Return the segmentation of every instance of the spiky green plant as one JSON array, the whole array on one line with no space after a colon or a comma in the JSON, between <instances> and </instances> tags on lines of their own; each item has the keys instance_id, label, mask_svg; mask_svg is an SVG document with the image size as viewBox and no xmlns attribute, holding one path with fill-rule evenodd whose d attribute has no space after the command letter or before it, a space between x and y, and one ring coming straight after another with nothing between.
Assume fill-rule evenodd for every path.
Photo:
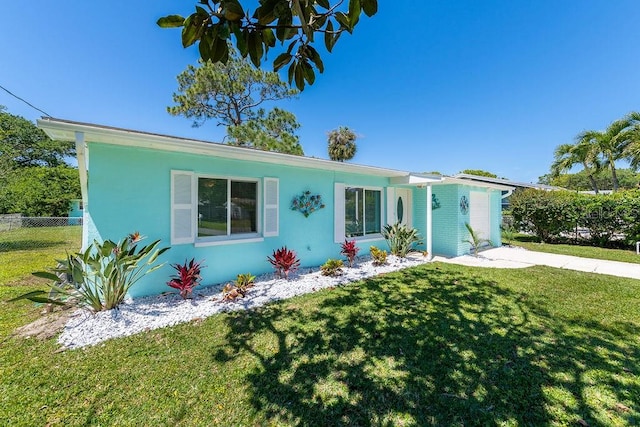
<instances>
[{"instance_id":1,"label":"spiky green plant","mask_svg":"<svg viewBox=\"0 0 640 427\"><path fill-rule=\"evenodd\" d=\"M468 231L469 235L468 239L462 241L470 244L474 252L474 256L478 256L479 249L482 245L486 243L493 247L493 243L489 240L481 237L478 232L475 231L469 223L465 223L465 226Z\"/></svg>"},{"instance_id":2,"label":"spiky green plant","mask_svg":"<svg viewBox=\"0 0 640 427\"><path fill-rule=\"evenodd\" d=\"M413 249L413 246L421 241L418 231L414 228L410 228L405 225L398 222L392 225L388 224L384 226L382 233L383 236L386 240L389 246L391 254L403 258L407 255L409 251Z\"/></svg>"},{"instance_id":3,"label":"spiky green plant","mask_svg":"<svg viewBox=\"0 0 640 427\"><path fill-rule=\"evenodd\" d=\"M50 291L35 291L20 296L11 300L27 299L40 303L47 303L60 305L75 304L95 312L113 309L123 302L130 288L144 276L158 269L164 264L154 265L158 256L167 251L168 247L157 249L160 239L140 248L136 246L143 238L137 231L117 243L107 240L101 243L96 240L83 252L68 254L66 259L58 262L58 266L50 271L32 273L38 277L53 280Z\"/></svg>"}]
</instances>

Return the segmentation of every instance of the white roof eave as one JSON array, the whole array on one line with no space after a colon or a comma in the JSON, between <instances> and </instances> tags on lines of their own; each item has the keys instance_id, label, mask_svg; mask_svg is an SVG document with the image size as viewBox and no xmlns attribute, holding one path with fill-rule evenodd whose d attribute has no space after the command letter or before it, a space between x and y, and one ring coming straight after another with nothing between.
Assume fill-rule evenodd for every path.
<instances>
[{"instance_id":1,"label":"white roof eave","mask_svg":"<svg viewBox=\"0 0 640 427\"><path fill-rule=\"evenodd\" d=\"M248 160L267 163L343 172L395 178L408 176L410 172L363 165L344 163L334 161L259 150L251 148L234 146L197 140L110 127L51 118L37 119L37 124L51 139L63 141L76 141L76 133L83 133L84 141L176 152L213 156L230 159Z\"/></svg>"}]
</instances>

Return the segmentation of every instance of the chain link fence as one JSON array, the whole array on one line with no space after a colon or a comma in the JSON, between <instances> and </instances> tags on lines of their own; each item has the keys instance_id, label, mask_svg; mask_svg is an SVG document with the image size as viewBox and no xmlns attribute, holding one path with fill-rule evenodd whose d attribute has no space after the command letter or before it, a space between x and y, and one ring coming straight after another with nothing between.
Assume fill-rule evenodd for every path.
<instances>
[{"instance_id":1,"label":"chain link fence","mask_svg":"<svg viewBox=\"0 0 640 427\"><path fill-rule=\"evenodd\" d=\"M73 251L79 250L81 245L82 223L82 218L78 217L25 217L17 215L0 215L0 252L8 252L20 250L35 250L44 248L59 247L66 250Z\"/></svg>"}]
</instances>

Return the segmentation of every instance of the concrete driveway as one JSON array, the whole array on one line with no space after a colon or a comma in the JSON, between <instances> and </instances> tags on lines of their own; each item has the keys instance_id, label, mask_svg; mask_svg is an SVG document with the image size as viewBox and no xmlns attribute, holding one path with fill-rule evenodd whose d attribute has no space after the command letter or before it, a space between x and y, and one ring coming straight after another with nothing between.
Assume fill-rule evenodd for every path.
<instances>
[{"instance_id":1,"label":"concrete driveway","mask_svg":"<svg viewBox=\"0 0 640 427\"><path fill-rule=\"evenodd\" d=\"M505 268L522 268L537 265L542 265L559 268L601 274L605 274L629 278L640 279L640 264L595 259L531 251L517 247L509 247L503 246L482 251L479 257L468 255L452 258L445 258L436 256L433 260L443 262L482 267Z\"/></svg>"}]
</instances>

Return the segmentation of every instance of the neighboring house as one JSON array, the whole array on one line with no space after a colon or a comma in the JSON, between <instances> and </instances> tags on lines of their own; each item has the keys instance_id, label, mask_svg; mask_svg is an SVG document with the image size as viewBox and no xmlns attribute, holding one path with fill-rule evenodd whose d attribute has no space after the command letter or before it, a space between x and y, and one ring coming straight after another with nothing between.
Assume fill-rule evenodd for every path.
<instances>
[{"instance_id":1,"label":"neighboring house","mask_svg":"<svg viewBox=\"0 0 640 427\"><path fill-rule=\"evenodd\" d=\"M462 173L453 176L456 178L478 183L493 184L506 186L512 188L508 190L503 190L502 203L502 210L509 209L509 197L514 190L518 190L530 188L549 191L563 190L563 188L549 185L535 183L526 183L513 181L502 178L494 178Z\"/></svg>"},{"instance_id":2,"label":"neighboring house","mask_svg":"<svg viewBox=\"0 0 640 427\"><path fill-rule=\"evenodd\" d=\"M82 224L83 212L83 201L80 199L71 199L68 216L68 225L78 225Z\"/></svg>"},{"instance_id":3,"label":"neighboring house","mask_svg":"<svg viewBox=\"0 0 640 427\"><path fill-rule=\"evenodd\" d=\"M84 211L83 247L95 240L118 240L135 231L147 236L149 241L159 239L172 248L162 256L167 266L143 279L132 291L132 296L156 294L167 290L166 281L173 271L167 264L179 263L192 258L204 261L203 284L214 284L233 280L239 272L259 274L273 270L265 258L283 245L297 252L303 266L319 266L329 258L339 258L339 244L347 239L356 239L362 254L367 254L371 245L388 249L381 233L384 225L399 221L418 229L424 241L417 248L432 254L455 256L470 252L465 225L468 221L484 237L500 246L501 192L510 189L504 185L470 182L460 179L317 159L50 118L43 118L37 123L53 140L76 141ZM299 200L308 191L318 209L306 216L292 206L294 200Z\"/></svg>"}]
</instances>

